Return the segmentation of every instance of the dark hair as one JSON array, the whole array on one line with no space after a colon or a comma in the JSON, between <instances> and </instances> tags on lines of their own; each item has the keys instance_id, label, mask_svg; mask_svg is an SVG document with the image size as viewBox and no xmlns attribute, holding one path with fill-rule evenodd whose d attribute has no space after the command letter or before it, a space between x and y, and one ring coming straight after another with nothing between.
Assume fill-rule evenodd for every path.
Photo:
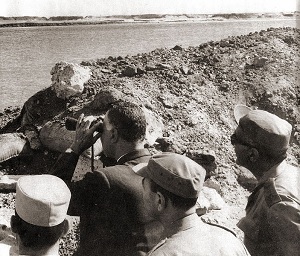
<instances>
[{"instance_id":1,"label":"dark hair","mask_svg":"<svg viewBox=\"0 0 300 256\"><path fill-rule=\"evenodd\" d=\"M145 140L146 128L147 125L145 115L142 109L136 104L130 102L124 101L120 101L111 106L111 107L108 111L108 117L109 121L117 130L120 137L129 142L135 142L139 140Z\"/></svg>"},{"instance_id":2,"label":"dark hair","mask_svg":"<svg viewBox=\"0 0 300 256\"><path fill-rule=\"evenodd\" d=\"M166 198L170 200L174 207L175 207L179 208L183 210L187 210L191 208L196 204L197 200L197 198L184 198L180 196L176 195L169 191L163 188L150 179L150 188L152 192L159 192Z\"/></svg>"},{"instance_id":3,"label":"dark hair","mask_svg":"<svg viewBox=\"0 0 300 256\"><path fill-rule=\"evenodd\" d=\"M49 227L36 226L26 222L23 219L22 220L16 212L12 219L12 227L14 232L18 234L23 245L28 248L36 249L40 249L47 248L54 245L58 240L64 233L66 229L67 221L66 219L61 223L55 226Z\"/></svg>"}]
</instances>

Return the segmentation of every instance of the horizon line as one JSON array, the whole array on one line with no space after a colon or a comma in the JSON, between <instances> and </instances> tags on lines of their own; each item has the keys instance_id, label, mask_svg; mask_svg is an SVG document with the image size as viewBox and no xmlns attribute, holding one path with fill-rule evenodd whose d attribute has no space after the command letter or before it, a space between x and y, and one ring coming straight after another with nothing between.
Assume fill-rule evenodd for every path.
<instances>
[{"instance_id":1,"label":"horizon line","mask_svg":"<svg viewBox=\"0 0 300 256\"><path fill-rule=\"evenodd\" d=\"M294 13L292 14L300 13L300 11L290 11L286 12L283 11L279 12L234 12L214 13L178 13L174 14L170 13L160 14L156 13L152 13L132 14L124 14L104 15L66 15L48 16L30 15L10 16L6 16L0 15L0 17L11 18L20 17L18 18L25 17L27 18L30 17L48 18L55 17L84 17L82 18L91 17L116 17L123 16L121 17L140 16L152 15L163 16L170 15L174 16L187 15L185 16L194 15L214 15L243 14L279 14Z\"/></svg>"}]
</instances>

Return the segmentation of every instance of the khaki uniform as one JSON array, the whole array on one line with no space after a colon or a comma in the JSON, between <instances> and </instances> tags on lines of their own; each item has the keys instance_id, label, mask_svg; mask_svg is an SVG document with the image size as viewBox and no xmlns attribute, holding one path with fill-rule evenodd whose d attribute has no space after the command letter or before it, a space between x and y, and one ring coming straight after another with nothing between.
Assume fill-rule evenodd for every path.
<instances>
[{"instance_id":1,"label":"khaki uniform","mask_svg":"<svg viewBox=\"0 0 300 256\"><path fill-rule=\"evenodd\" d=\"M234 236L231 232L218 226L203 223L197 214L192 214L172 224L172 230L168 231L173 235L163 240L154 247L147 255L152 256L202 256L242 256L250 255L245 247L239 239Z\"/></svg>"},{"instance_id":2,"label":"khaki uniform","mask_svg":"<svg viewBox=\"0 0 300 256\"><path fill-rule=\"evenodd\" d=\"M238 227L245 232L245 244L252 256L259 255L259 256L270 255L287 255L291 256L296 255L300 255L300 169L290 165L284 161L269 170L259 181L257 186L249 197L246 209L246 216L238 223Z\"/></svg>"}]
</instances>

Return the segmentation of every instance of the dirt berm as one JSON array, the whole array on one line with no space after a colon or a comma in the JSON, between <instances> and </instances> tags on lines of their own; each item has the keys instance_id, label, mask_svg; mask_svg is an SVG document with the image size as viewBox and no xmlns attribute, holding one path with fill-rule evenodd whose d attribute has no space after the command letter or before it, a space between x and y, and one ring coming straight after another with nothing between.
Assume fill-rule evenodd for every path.
<instances>
[{"instance_id":1,"label":"dirt berm","mask_svg":"<svg viewBox=\"0 0 300 256\"><path fill-rule=\"evenodd\" d=\"M85 109L102 88L113 87L124 93L128 97L144 104L146 108L161 116L165 127L163 137L152 151L171 151L184 154L191 152L195 159L205 151L215 156L216 168L209 173L211 182L217 189L231 210L226 213L215 211L202 216L205 221L228 223L233 227L242 214L248 195L255 185L255 180L247 170L239 168L235 163L234 151L229 139L236 126L232 110L236 104L243 104L253 108L266 110L287 120L294 126L288 157L289 162L296 165L300 163L300 99L299 70L300 30L292 28L271 28L267 30L205 43L195 47L184 48L177 46L171 49L157 49L149 53L143 53L133 56L105 58L82 62L81 66L88 66L92 71L92 75L81 95L64 102L60 101L53 103L53 92L48 88L33 96L31 115L32 127L21 127L21 120L25 110L21 108L6 108L0 117L0 133L23 132L27 135L29 130L38 133L39 129L46 121L57 118L58 113L62 119L68 116L76 116L79 110ZM1 163L0 169L2 174L34 174L47 172L59 154L44 147L31 149L30 155L16 157ZM14 193L2 193L1 208L14 208ZM69 238L74 239L75 235L70 233ZM74 248L69 245L69 252ZM65 238L64 243L70 243Z\"/></svg>"}]
</instances>

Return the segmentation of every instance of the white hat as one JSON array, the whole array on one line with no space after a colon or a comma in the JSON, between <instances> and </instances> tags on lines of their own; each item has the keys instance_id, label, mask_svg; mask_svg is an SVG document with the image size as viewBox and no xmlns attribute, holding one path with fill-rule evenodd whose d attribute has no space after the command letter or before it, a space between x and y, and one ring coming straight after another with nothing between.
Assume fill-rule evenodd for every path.
<instances>
[{"instance_id":1,"label":"white hat","mask_svg":"<svg viewBox=\"0 0 300 256\"><path fill-rule=\"evenodd\" d=\"M45 174L47 175L30 175L21 177L18 181L16 187L16 211L20 218L26 222L37 226L50 227L55 226L61 223L65 220L71 196L70 190L69 189L63 180L55 176Z\"/></svg>"}]
</instances>

